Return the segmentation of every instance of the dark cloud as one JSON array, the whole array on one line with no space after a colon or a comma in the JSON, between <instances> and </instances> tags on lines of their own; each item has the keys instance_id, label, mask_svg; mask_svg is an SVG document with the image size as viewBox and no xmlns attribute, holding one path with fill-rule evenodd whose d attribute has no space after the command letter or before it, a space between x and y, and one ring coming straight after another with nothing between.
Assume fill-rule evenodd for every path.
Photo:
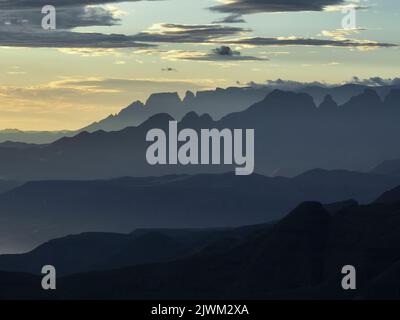
<instances>
[{"instance_id":1,"label":"dark cloud","mask_svg":"<svg viewBox=\"0 0 400 320\"><path fill-rule=\"evenodd\" d=\"M65 31L49 31L27 32L4 32L0 31L0 46L21 47L40 47L63 48L145 48L150 47L153 45L136 42L133 36L118 34L84 33Z\"/></svg>"},{"instance_id":2,"label":"dark cloud","mask_svg":"<svg viewBox=\"0 0 400 320\"><path fill-rule=\"evenodd\" d=\"M243 23L247 22L242 18L242 15L238 14L232 14L220 20L215 21L214 23Z\"/></svg>"},{"instance_id":3,"label":"dark cloud","mask_svg":"<svg viewBox=\"0 0 400 320\"><path fill-rule=\"evenodd\" d=\"M142 32L136 35L135 40L143 42L156 42L161 43L165 42L170 43L200 43L209 42L223 37L237 35L251 30L238 27L225 26L217 24L195 25L171 24L161 24L158 29Z\"/></svg>"},{"instance_id":4,"label":"dark cloud","mask_svg":"<svg viewBox=\"0 0 400 320\"><path fill-rule=\"evenodd\" d=\"M78 27L101 26L111 26L119 23L120 19L114 15L112 11L106 9L101 7L83 7L77 6L75 7L61 8L57 10L57 29L67 30ZM32 9L27 9L23 10L0 10L0 21L5 22L0 25L0 30L12 32L17 31L19 32L37 30L42 30L41 23L43 16L40 10Z\"/></svg>"},{"instance_id":5,"label":"dark cloud","mask_svg":"<svg viewBox=\"0 0 400 320\"><path fill-rule=\"evenodd\" d=\"M148 31L141 32L135 35L111 34L89 33L82 33L65 30L47 31L38 28L28 27L33 24L33 20L27 22L23 28L15 28L14 25L6 25L0 26L0 46L39 47L52 47L61 48L65 47L78 48L117 48L140 47L152 47L151 43L205 43L215 41L220 38L228 36L239 35L249 30L241 28L225 26L216 24L204 25L162 24L161 24ZM86 15L86 18L79 17L79 9L76 15L71 15L68 24L62 23L63 29L68 29L71 24L89 25L94 23L109 22L111 25L115 20L110 19L106 13L101 11ZM72 18L77 21L72 23ZM61 19L58 19L58 25Z\"/></svg>"},{"instance_id":6,"label":"dark cloud","mask_svg":"<svg viewBox=\"0 0 400 320\"><path fill-rule=\"evenodd\" d=\"M231 45L272 46L311 46L357 48L386 48L399 46L396 44L361 40L345 39L326 39L304 38L265 38L261 37L243 38L228 40L222 38L228 35L236 35L246 31L241 28L236 28L219 25L178 25L166 24L161 26L161 30L141 32L135 35L113 34L89 33L72 32L64 30L48 31L41 30L27 31L16 30L10 26L4 26L0 27L0 46L34 47L77 48L139 48L153 47L158 43L220 43L225 45L216 49L209 55L209 59L215 56L235 57L236 60L255 60L255 57L241 56L233 51L229 52L227 48Z\"/></svg>"},{"instance_id":7,"label":"dark cloud","mask_svg":"<svg viewBox=\"0 0 400 320\"><path fill-rule=\"evenodd\" d=\"M150 29L134 35L87 33L73 32L75 27L110 26L120 23L119 19L111 8L85 6L91 4L99 4L117 2L109 0L72 0L55 0L51 3L61 7L57 9L57 31L45 31L41 29L42 11L30 7L45 4L49 1L33 0L0 0L0 20L5 22L0 25L0 46L74 48L142 48L154 46L150 44L169 43L184 43L199 44L206 43L231 45L276 46L294 45L313 46L358 47L365 48L392 47L396 44L344 39L335 39L327 40L307 38L266 38L260 37L244 38L250 29L219 24L188 25L184 24L162 24L154 26ZM342 1L325 1L285 0L279 2L281 7L290 4L298 8L302 6L307 2L309 6L316 8L320 7L324 4ZM265 8L265 4L276 5L274 1L237 0L221 6L239 6L239 4L254 8L256 5ZM237 60L256 60L256 57L231 54L227 56ZM213 59L223 55L213 52L201 59ZM240 13L234 13L230 16L231 22L240 21ZM230 37L241 37L234 40L225 40Z\"/></svg>"},{"instance_id":8,"label":"dark cloud","mask_svg":"<svg viewBox=\"0 0 400 320\"><path fill-rule=\"evenodd\" d=\"M48 1L50 0L0 0L0 9L15 9L36 8L40 8L46 5L50 4L56 7L66 7L77 6L96 5L109 3L128 2L136 2L142 0L54 0ZM147 0L150 1L157 1L155 0Z\"/></svg>"},{"instance_id":9,"label":"dark cloud","mask_svg":"<svg viewBox=\"0 0 400 320\"><path fill-rule=\"evenodd\" d=\"M225 13L240 14L249 14L265 12L284 12L307 11L322 11L326 6L343 4L345 0L234 0L223 4L211 7L211 10Z\"/></svg>"},{"instance_id":10,"label":"dark cloud","mask_svg":"<svg viewBox=\"0 0 400 320\"><path fill-rule=\"evenodd\" d=\"M226 26L218 24L204 25L161 24L158 29L154 29L137 34L134 39L141 42L170 43L213 43L245 45L260 46L289 46L293 45L304 46L318 46L345 47L352 48L356 47L363 48L394 47L398 45L395 44L370 41L365 41L345 39L322 39L294 37L285 38L281 37L269 38L262 37L244 38L229 40L222 39L225 37L248 33L251 30L239 27Z\"/></svg>"},{"instance_id":11,"label":"dark cloud","mask_svg":"<svg viewBox=\"0 0 400 320\"><path fill-rule=\"evenodd\" d=\"M349 83L371 86L381 86L400 85L400 78L389 78L387 79L379 77L373 77L366 79L361 79L358 77L354 76L350 82Z\"/></svg>"},{"instance_id":12,"label":"dark cloud","mask_svg":"<svg viewBox=\"0 0 400 320\"><path fill-rule=\"evenodd\" d=\"M285 90L290 91L295 91L300 89L306 86L314 86L327 87L332 86L323 82L317 82L319 81L311 82L301 82L297 81L280 79L275 79L277 80L268 80L264 83L257 83L253 81L250 82L246 84L247 86L255 88L269 87L270 88Z\"/></svg>"},{"instance_id":13,"label":"dark cloud","mask_svg":"<svg viewBox=\"0 0 400 320\"><path fill-rule=\"evenodd\" d=\"M103 26L110 26L118 24L121 20L115 14L111 8L98 6L98 5L122 2L136 2L145 0L55 0L0 0L0 29L2 26L3 22L17 29L26 29L28 30L41 28L41 21L43 17L41 10L45 5L53 5L57 11L57 29L72 29L78 27ZM148 1L164 1L162 0L146 0Z\"/></svg>"},{"instance_id":14,"label":"dark cloud","mask_svg":"<svg viewBox=\"0 0 400 320\"><path fill-rule=\"evenodd\" d=\"M290 91L294 91L299 90L305 87L313 86L317 86L327 88L336 87L345 84L356 84L368 86L396 86L400 85L400 78L389 78L373 77L364 79L354 76L351 80L343 83L329 83L316 81L312 82L301 82L297 81L280 79L274 80L268 80L264 83L257 83L252 81L246 84L247 86L257 88L266 87Z\"/></svg>"},{"instance_id":15,"label":"dark cloud","mask_svg":"<svg viewBox=\"0 0 400 320\"><path fill-rule=\"evenodd\" d=\"M110 26L118 24L120 20L115 14L112 9L98 6L86 6L92 4L100 4L118 1L64 1L56 0L51 2L57 8L57 15L56 26L57 30L53 31L46 31L41 28L43 15L39 9L41 6L50 3L47 1L38 1L16 0L12 1L0 0L0 41L0 46L25 47L81 48L142 48L153 47L154 45L141 43L135 40L132 36L119 34L85 33L70 31L77 27Z\"/></svg>"},{"instance_id":16,"label":"dark cloud","mask_svg":"<svg viewBox=\"0 0 400 320\"><path fill-rule=\"evenodd\" d=\"M120 18L116 17L113 12L108 9L101 7L73 7L69 8L61 8L57 10L57 29L71 29L77 27L104 26L110 26L115 25L120 23Z\"/></svg>"},{"instance_id":17,"label":"dark cloud","mask_svg":"<svg viewBox=\"0 0 400 320\"><path fill-rule=\"evenodd\" d=\"M212 50L210 53L204 53L206 54L199 53L193 54L191 51L186 54L181 54L178 58L184 60L205 61L267 61L268 59L263 57L249 56L241 55L240 51L233 51L230 47L226 46L222 46Z\"/></svg>"},{"instance_id":18,"label":"dark cloud","mask_svg":"<svg viewBox=\"0 0 400 320\"><path fill-rule=\"evenodd\" d=\"M216 48L212 50L213 53L217 55L224 56L236 56L240 55L240 52L236 51L233 51L230 47L226 46L222 46L217 48Z\"/></svg>"},{"instance_id":19,"label":"dark cloud","mask_svg":"<svg viewBox=\"0 0 400 320\"><path fill-rule=\"evenodd\" d=\"M241 45L264 46L314 46L337 47L347 47L351 48L360 47L364 48L395 47L399 45L391 43L386 43L370 41L365 41L345 39L341 40L331 40L308 38L290 38L274 38L254 37L252 38L247 38L225 41L225 43Z\"/></svg>"}]
</instances>

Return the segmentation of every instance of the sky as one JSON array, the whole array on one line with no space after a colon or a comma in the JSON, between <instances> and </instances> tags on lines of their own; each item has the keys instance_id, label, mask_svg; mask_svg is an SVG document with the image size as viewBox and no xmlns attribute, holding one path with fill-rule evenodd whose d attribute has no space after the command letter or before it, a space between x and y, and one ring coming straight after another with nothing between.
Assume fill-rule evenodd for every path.
<instances>
[{"instance_id":1,"label":"sky","mask_svg":"<svg viewBox=\"0 0 400 320\"><path fill-rule=\"evenodd\" d=\"M219 87L244 86L251 82L262 84L269 80L281 79L308 82L344 83L356 76L360 79L375 77L394 79L400 76L399 51L400 4L398 0L207 0L138 0L121 2L114 0L0 0L0 129L15 128L22 130L49 130L76 129L115 113L136 100L145 101L152 92L178 92L182 97L186 90L197 91ZM56 30L42 29L42 6L52 4L56 11Z\"/></svg>"}]
</instances>

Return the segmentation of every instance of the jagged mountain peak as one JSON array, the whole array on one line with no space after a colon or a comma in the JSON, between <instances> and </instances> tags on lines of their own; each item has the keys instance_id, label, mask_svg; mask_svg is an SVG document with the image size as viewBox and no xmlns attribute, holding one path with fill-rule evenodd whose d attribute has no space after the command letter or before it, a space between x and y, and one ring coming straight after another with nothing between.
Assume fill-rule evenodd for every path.
<instances>
[{"instance_id":1,"label":"jagged mountain peak","mask_svg":"<svg viewBox=\"0 0 400 320\"><path fill-rule=\"evenodd\" d=\"M320 230L328 224L330 220L330 214L324 207L321 203L317 202L313 202L304 202L299 205L293 210L284 218L278 223L277 228L279 229L283 229L295 227L297 229L301 229Z\"/></svg>"},{"instance_id":2,"label":"jagged mountain peak","mask_svg":"<svg viewBox=\"0 0 400 320\"><path fill-rule=\"evenodd\" d=\"M385 107L389 108L393 108L400 109L400 89L392 89L386 97L385 96L384 103Z\"/></svg>"},{"instance_id":3,"label":"jagged mountain peak","mask_svg":"<svg viewBox=\"0 0 400 320\"><path fill-rule=\"evenodd\" d=\"M375 203L390 204L399 203L400 201L400 186L397 187L382 194L375 202Z\"/></svg>"},{"instance_id":4,"label":"jagged mountain peak","mask_svg":"<svg viewBox=\"0 0 400 320\"><path fill-rule=\"evenodd\" d=\"M268 94L264 100L265 101L282 101L283 103L288 102L294 102L295 104L306 103L314 106L314 102L312 96L306 93L298 92L286 91L278 89L277 89Z\"/></svg>"},{"instance_id":5,"label":"jagged mountain peak","mask_svg":"<svg viewBox=\"0 0 400 320\"><path fill-rule=\"evenodd\" d=\"M257 103L249 108L250 110L265 109L274 109L282 111L294 111L305 112L310 111L316 109L315 103L311 95L304 93L300 93L288 91L284 91L279 89L276 89L266 96L261 102Z\"/></svg>"},{"instance_id":6,"label":"jagged mountain peak","mask_svg":"<svg viewBox=\"0 0 400 320\"><path fill-rule=\"evenodd\" d=\"M362 93L351 98L347 103L342 106L346 108L347 109L359 109L361 110L367 108L371 108L375 109L381 106L382 105L382 101L376 91L370 88L366 88Z\"/></svg>"},{"instance_id":7,"label":"jagged mountain peak","mask_svg":"<svg viewBox=\"0 0 400 320\"><path fill-rule=\"evenodd\" d=\"M198 127L202 125L208 126L213 120L210 115L206 114L200 115L194 111L190 111L192 112L187 113L182 119L180 123L184 126L193 127Z\"/></svg>"},{"instance_id":8,"label":"jagged mountain peak","mask_svg":"<svg viewBox=\"0 0 400 320\"><path fill-rule=\"evenodd\" d=\"M171 104L175 104L179 105L182 101L179 96L177 92L165 92L161 93L157 93L151 94L147 101L146 102L146 107L150 107L154 105L160 106L160 104L165 106L166 107Z\"/></svg>"},{"instance_id":9,"label":"jagged mountain peak","mask_svg":"<svg viewBox=\"0 0 400 320\"><path fill-rule=\"evenodd\" d=\"M173 121L175 120L172 116L167 113L160 113L152 116L140 125L139 127L147 127L156 128L159 126L163 125L168 124L169 121Z\"/></svg>"},{"instance_id":10,"label":"jagged mountain peak","mask_svg":"<svg viewBox=\"0 0 400 320\"><path fill-rule=\"evenodd\" d=\"M319 110L326 111L332 111L337 110L338 106L336 102L334 100L330 94L326 95L323 101L319 106Z\"/></svg>"},{"instance_id":11,"label":"jagged mountain peak","mask_svg":"<svg viewBox=\"0 0 400 320\"><path fill-rule=\"evenodd\" d=\"M189 104L193 102L193 101L196 97L194 93L192 91L188 90L187 92L186 90L185 96L183 100L184 105L185 104Z\"/></svg>"},{"instance_id":12,"label":"jagged mountain peak","mask_svg":"<svg viewBox=\"0 0 400 320\"><path fill-rule=\"evenodd\" d=\"M187 122L196 121L199 119L199 115L196 112L192 111L188 113L182 118L181 122L183 123Z\"/></svg>"},{"instance_id":13,"label":"jagged mountain peak","mask_svg":"<svg viewBox=\"0 0 400 320\"><path fill-rule=\"evenodd\" d=\"M125 108L121 110L121 111L117 114L121 116L124 115L131 113L131 111L139 109L144 107L144 105L141 101L137 100L138 101L135 101Z\"/></svg>"}]
</instances>

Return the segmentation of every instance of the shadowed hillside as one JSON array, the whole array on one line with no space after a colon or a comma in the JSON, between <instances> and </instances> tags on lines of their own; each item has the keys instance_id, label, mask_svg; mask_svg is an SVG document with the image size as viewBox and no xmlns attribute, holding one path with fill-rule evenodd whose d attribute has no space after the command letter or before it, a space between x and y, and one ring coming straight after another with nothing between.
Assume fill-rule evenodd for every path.
<instances>
[{"instance_id":1,"label":"shadowed hillside","mask_svg":"<svg viewBox=\"0 0 400 320\"><path fill-rule=\"evenodd\" d=\"M381 199L368 205L344 205L336 211L328 211L318 202L306 202L301 204L281 220L274 224L249 228L232 242L229 233L212 241L198 250L176 260L135 266L107 271L82 273L59 278L57 291L48 296L54 298L81 299L195 299L326 299L381 298L398 299L400 245L400 200L397 188L385 195L391 199L397 198L396 202L387 203ZM43 294L32 281L36 278L23 274L0 273L0 281L6 289L12 285L22 291L10 290L8 297L21 296L31 298ZM344 291L341 287L341 268L346 265L353 265L357 271L357 291Z\"/></svg>"},{"instance_id":2,"label":"shadowed hillside","mask_svg":"<svg viewBox=\"0 0 400 320\"><path fill-rule=\"evenodd\" d=\"M275 90L262 100L243 111L229 114L216 122L206 115L200 116L193 112L186 114L179 123L179 129L192 128L197 130L209 128L255 129L255 171L260 174L273 175L280 172L300 173L315 168L368 171L382 161L400 157L397 138L400 134L398 123L400 116L400 109L395 107L393 101L400 101L397 90L392 90L383 102L374 90L369 89L341 106L336 106L328 97L323 108L317 108L311 96L304 93L297 93ZM233 170L234 166L198 166L194 165L150 166L146 160L146 150L152 144L146 141L146 134L150 129L159 128L168 131L168 123L174 118L164 113L155 115L140 125L113 132L97 131L93 133L83 132L71 138L63 138L51 144L42 147L12 148L0 148L0 175L9 180L79 179L110 178L124 176L140 176L174 174L219 173Z\"/></svg>"},{"instance_id":3,"label":"shadowed hillside","mask_svg":"<svg viewBox=\"0 0 400 320\"><path fill-rule=\"evenodd\" d=\"M29 182L22 186L0 195L1 222L0 227L0 243L4 244L0 252L18 252L25 251L49 239L73 233L79 233L91 231L128 232L136 228L150 228L223 227L262 223L280 218L300 202L310 200L315 200L327 203L352 199L365 203L371 201L383 192L399 184L399 179L395 177L345 171L327 171L321 170L313 170L293 178L276 177L272 178L260 175L238 176L233 174L182 176L170 176L147 178L124 178L108 180L78 181L45 181Z\"/></svg>"}]
</instances>

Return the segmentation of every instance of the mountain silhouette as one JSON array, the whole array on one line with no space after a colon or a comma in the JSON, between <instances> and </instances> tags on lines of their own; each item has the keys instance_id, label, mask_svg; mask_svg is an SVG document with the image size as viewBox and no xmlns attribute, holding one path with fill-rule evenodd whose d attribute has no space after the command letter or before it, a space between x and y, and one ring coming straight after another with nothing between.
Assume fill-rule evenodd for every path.
<instances>
[{"instance_id":1,"label":"mountain silhouette","mask_svg":"<svg viewBox=\"0 0 400 320\"><path fill-rule=\"evenodd\" d=\"M230 87L225 89L217 88L214 90L198 91L195 95L192 91L187 91L182 101L176 93L157 93L151 95L145 104L138 101L131 104L116 115L112 115L100 121L81 129L81 131L87 131L91 132L99 130L112 131L121 130L129 126L136 126L145 121L151 116L160 113L168 113L179 121L185 113L193 111L200 115L205 114L209 114L213 119L217 120L230 113L239 112L244 110L251 105L262 100L268 94L280 87L263 86L255 87ZM390 86L372 87L354 84L345 84L347 85L328 87L324 86L310 85L296 86L298 87L290 89L295 92L306 93L312 97L317 105L323 104L325 96L329 96L335 104L343 104L349 101L353 96L360 95L364 90L369 88L378 93L381 98L387 95L391 88Z\"/></svg>"},{"instance_id":2,"label":"mountain silhouette","mask_svg":"<svg viewBox=\"0 0 400 320\"><path fill-rule=\"evenodd\" d=\"M256 134L255 145L255 172L271 176L285 168L290 168L291 172L300 173L317 167L327 169L345 169L359 171L367 171L384 160L400 158L396 137L400 134L400 129L396 122L400 115L385 105L373 90L368 90L328 114L316 106L311 96L304 93L298 93L275 90L259 102L251 106L246 110L228 115L217 121L213 120L209 115L189 112L178 125L179 129L191 127L197 130L211 128L254 129ZM6 180L83 179L110 178L124 176L141 176L175 174L218 173L234 170L234 166L149 166L145 158L146 150L150 143L146 142L146 133L154 127L168 131L168 122L174 118L164 112L151 117L140 125L113 132L99 131L91 133L83 132L73 137L61 139L51 144L40 147L12 148L0 148L0 175Z\"/></svg>"},{"instance_id":3,"label":"mountain silhouette","mask_svg":"<svg viewBox=\"0 0 400 320\"><path fill-rule=\"evenodd\" d=\"M365 206L353 206L345 208L333 215L328 213L319 203L309 202L301 204L286 217L272 227L257 231L244 239L233 248L229 248L224 254L218 253L214 255L200 254L175 262L124 269L110 273L105 272L98 277L106 281L98 285L100 292L91 289L87 290L96 296L107 295L108 279L117 281L128 274L140 274L141 282L135 277L125 286L131 289L124 295L135 298L142 294L155 297L181 297L242 298L276 298L315 299L328 298L332 299L365 298L398 298L398 290L393 290L399 281L394 279L398 274L400 257L398 245L400 239L397 231L400 225L400 217L396 213L399 209L400 197L396 205L372 204ZM357 272L357 291L347 292L341 288L342 275L339 270L345 265L355 265ZM74 284L82 280L89 284L94 284L97 275L77 275L65 279L65 283L70 283L67 295L78 294ZM156 289L154 285L161 282L163 286ZM167 272L160 273L161 268Z\"/></svg>"},{"instance_id":4,"label":"mountain silhouette","mask_svg":"<svg viewBox=\"0 0 400 320\"><path fill-rule=\"evenodd\" d=\"M386 108L391 108L396 111L398 111L399 107L400 95L400 89L394 89L390 91L390 93L385 97L384 102L384 104Z\"/></svg>"},{"instance_id":5,"label":"mountain silhouette","mask_svg":"<svg viewBox=\"0 0 400 320\"><path fill-rule=\"evenodd\" d=\"M85 131L92 132L100 130L109 131L118 131L130 126L138 126L149 118L159 113L167 113L175 119L180 120L186 113L195 112L200 115L207 114L214 118L218 119L231 112L241 111L256 102L263 99L271 90L262 90L247 88L229 88L225 89L217 88L216 90L200 91L195 94L189 91L185 94L185 97L181 100L177 93L157 93L150 95L145 104L137 101L125 108L115 115L111 115L104 119L81 129L80 131Z\"/></svg>"},{"instance_id":6,"label":"mountain silhouette","mask_svg":"<svg viewBox=\"0 0 400 320\"><path fill-rule=\"evenodd\" d=\"M400 159L395 159L397 160L388 160L384 161L380 164L371 170L372 173L378 174L382 174L396 176L400 176Z\"/></svg>"},{"instance_id":7,"label":"mountain silhouette","mask_svg":"<svg viewBox=\"0 0 400 320\"><path fill-rule=\"evenodd\" d=\"M233 174L207 175L174 175L161 177L139 178L123 178L107 180L77 181L42 181L30 182L0 195L0 209L4 223L0 225L0 243L5 244L0 249L1 253L26 251L50 239L66 235L91 231L126 232L138 228L146 228L229 227L260 223L277 219L300 202L311 200L329 203L351 199L366 203L376 199L378 195L400 183L398 178L389 176L343 171L328 171L317 169L292 178L277 177L273 178L254 174L250 176L237 176Z\"/></svg>"},{"instance_id":8,"label":"mountain silhouette","mask_svg":"<svg viewBox=\"0 0 400 320\"><path fill-rule=\"evenodd\" d=\"M14 142L18 142L32 144L45 144L53 142L63 137L68 137L76 135L78 132L74 130L49 131L24 131L16 129L5 129L0 131L0 143L9 141Z\"/></svg>"},{"instance_id":9,"label":"mountain silhouette","mask_svg":"<svg viewBox=\"0 0 400 320\"><path fill-rule=\"evenodd\" d=\"M358 113L362 116L370 116L370 112L379 111L379 108L382 108L383 104L381 99L374 89L367 89L361 94L353 97L346 103L342 107L345 111L350 112Z\"/></svg>"},{"instance_id":10,"label":"mountain silhouette","mask_svg":"<svg viewBox=\"0 0 400 320\"><path fill-rule=\"evenodd\" d=\"M93 132L98 130L111 131L116 131L121 130L134 124L133 119L139 123L143 122L151 116L146 112L145 106L142 102L136 101L127 107L121 110L118 114L114 115L110 115L106 118L99 121L100 122L95 122L81 129L81 131Z\"/></svg>"},{"instance_id":11,"label":"mountain silhouette","mask_svg":"<svg viewBox=\"0 0 400 320\"><path fill-rule=\"evenodd\" d=\"M343 105L353 97L360 94L367 89L374 90L382 100L393 90L398 90L399 86L369 86L357 84L350 84L330 86L303 84L288 87L283 83L272 85L251 85L243 87L218 88L211 90L199 91L195 93L188 91L182 100L177 93L157 93L150 95L146 102L135 101L117 113L90 124L78 130L51 131L23 131L15 129L0 130L0 143L7 141L42 144L51 143L63 137L73 136L83 131L94 132L99 130L108 131L118 131L130 126L138 126L152 116L158 113L168 113L179 121L185 113L193 111L200 115L209 114L213 119L218 120L231 113L243 111L252 105L264 99L264 97L276 89L305 93L313 97L314 102L318 105L324 102L325 97L329 94L337 105ZM397 106L396 102L399 98L394 96L394 100L387 99L386 105Z\"/></svg>"},{"instance_id":12,"label":"mountain silhouette","mask_svg":"<svg viewBox=\"0 0 400 320\"><path fill-rule=\"evenodd\" d=\"M338 105L333 99L331 95L326 95L323 101L319 106L319 110L329 113L336 112L338 107Z\"/></svg>"},{"instance_id":13,"label":"mountain silhouette","mask_svg":"<svg viewBox=\"0 0 400 320\"><path fill-rule=\"evenodd\" d=\"M377 201L367 205L345 205L338 211L332 212L318 202L305 202L300 204L286 216L275 223L244 228L241 232L234 230L215 239L200 249L174 260L129 266L116 269L72 274L58 279L58 291L43 298L72 299L384 299L398 299L399 270L400 252L399 248L400 208L400 194L397 188L388 192L398 199L389 203ZM23 273L8 273L0 272L0 282L8 298L17 296L27 298L43 297L44 293L38 287L34 276ZM340 270L347 265L353 265L357 271L357 290L342 290L341 283L343 276ZM230 240L236 231L241 235L234 241Z\"/></svg>"},{"instance_id":14,"label":"mountain silhouette","mask_svg":"<svg viewBox=\"0 0 400 320\"><path fill-rule=\"evenodd\" d=\"M382 194L375 202L375 203L379 204L383 203L384 204L395 204L399 201L400 197L400 187L396 187L398 188L395 188Z\"/></svg>"},{"instance_id":15,"label":"mountain silhouette","mask_svg":"<svg viewBox=\"0 0 400 320\"><path fill-rule=\"evenodd\" d=\"M43 266L48 264L56 266L58 275L61 276L76 273L120 268L129 266L169 261L192 254L220 238L228 237L231 233L237 237L242 237L247 233L239 232L243 229L184 229L180 230L168 229L140 229L128 234L106 233L87 233L72 235L62 238L51 240L24 254L16 254L0 255L0 270L5 271L30 273L39 275Z\"/></svg>"}]
</instances>

